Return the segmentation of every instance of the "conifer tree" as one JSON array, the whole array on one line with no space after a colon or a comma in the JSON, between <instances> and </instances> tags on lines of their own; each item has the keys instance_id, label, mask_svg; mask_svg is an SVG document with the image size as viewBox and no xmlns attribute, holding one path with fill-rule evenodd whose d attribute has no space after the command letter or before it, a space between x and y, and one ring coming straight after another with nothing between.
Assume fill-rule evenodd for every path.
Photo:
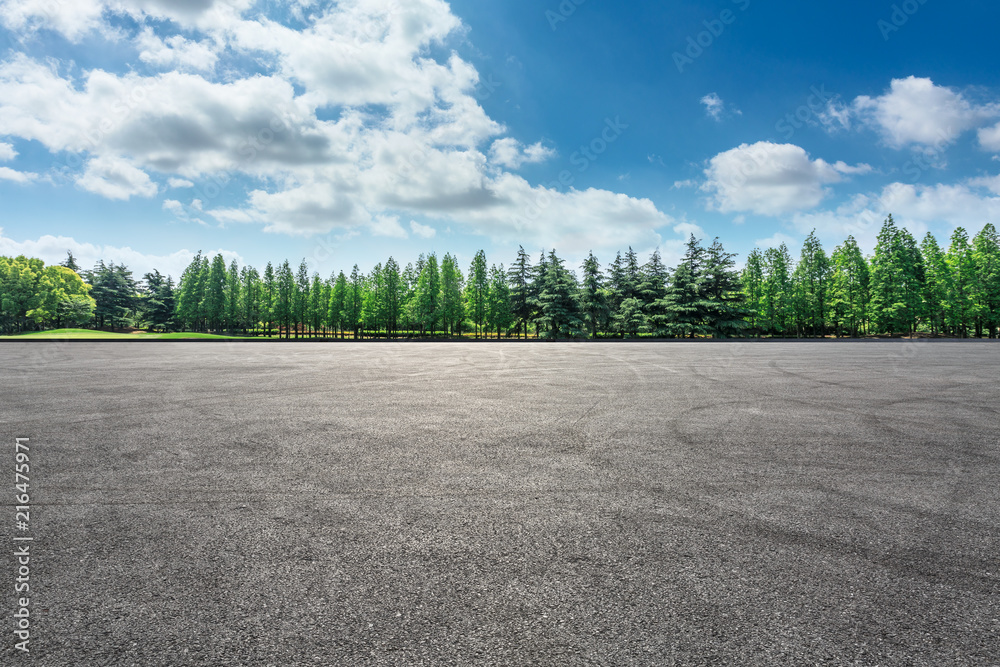
<instances>
[{"instance_id":1,"label":"conifer tree","mask_svg":"<svg viewBox=\"0 0 1000 667\"><path fill-rule=\"evenodd\" d=\"M583 277L583 283L580 292L580 301L581 313L592 338L597 339L599 330L605 325L609 312L606 292L604 288L604 278L597 258L590 252L582 267Z\"/></svg>"},{"instance_id":2,"label":"conifer tree","mask_svg":"<svg viewBox=\"0 0 1000 667\"><path fill-rule=\"evenodd\" d=\"M997 329L1000 324L1000 238L994 225L988 222L973 239L972 252L976 278L976 282L973 292L975 303L977 337L982 337L984 331L989 338L997 338Z\"/></svg>"},{"instance_id":3,"label":"conifer tree","mask_svg":"<svg viewBox=\"0 0 1000 667\"><path fill-rule=\"evenodd\" d=\"M870 278L868 265L852 235L847 240L835 249L831 256L830 302L829 306L831 318L834 322L836 334L845 333L853 338L859 336L868 308Z\"/></svg>"},{"instance_id":4,"label":"conifer tree","mask_svg":"<svg viewBox=\"0 0 1000 667\"><path fill-rule=\"evenodd\" d=\"M754 248L748 256L746 265L740 276L741 287L746 298L746 305L748 313L749 329L752 334L759 337L761 330L761 318L764 302L763 296L764 284L764 256L758 248Z\"/></svg>"}]
</instances>

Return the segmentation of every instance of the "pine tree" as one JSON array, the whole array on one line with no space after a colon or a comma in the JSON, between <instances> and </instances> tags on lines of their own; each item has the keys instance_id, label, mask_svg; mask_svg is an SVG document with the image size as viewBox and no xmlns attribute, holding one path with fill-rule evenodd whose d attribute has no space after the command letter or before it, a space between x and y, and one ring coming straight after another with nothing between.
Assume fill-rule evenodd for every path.
<instances>
[{"instance_id":1,"label":"pine tree","mask_svg":"<svg viewBox=\"0 0 1000 667\"><path fill-rule=\"evenodd\" d=\"M476 328L476 337L479 338L486 314L487 302L487 294L489 281L486 257L484 250L479 250L475 256L470 266L468 280L466 287L466 302L468 307L467 312Z\"/></svg>"},{"instance_id":2,"label":"pine tree","mask_svg":"<svg viewBox=\"0 0 1000 667\"><path fill-rule=\"evenodd\" d=\"M940 247L932 234L928 231L921 244L921 252L925 269L925 284L923 297L925 318L933 333L945 332L947 327L947 301L951 288L951 278L949 266L944 252Z\"/></svg>"},{"instance_id":3,"label":"pine tree","mask_svg":"<svg viewBox=\"0 0 1000 667\"><path fill-rule=\"evenodd\" d=\"M977 337L981 337L984 332L992 339L997 337L997 329L1000 324L1000 238L993 224L987 223L973 240L972 247L973 260L975 268L976 282L973 293L975 304Z\"/></svg>"},{"instance_id":4,"label":"pine tree","mask_svg":"<svg viewBox=\"0 0 1000 667\"><path fill-rule=\"evenodd\" d=\"M669 322L667 329L670 335L694 338L698 335L709 335L713 332L706 322L712 306L707 297L704 272L706 251L692 233L687 243L685 255L674 271L666 295L660 304Z\"/></svg>"},{"instance_id":5,"label":"pine tree","mask_svg":"<svg viewBox=\"0 0 1000 667\"><path fill-rule=\"evenodd\" d=\"M831 256L831 268L829 311L838 337L843 332L852 337L857 337L860 333L868 308L870 277L868 265L852 235L843 244L835 249Z\"/></svg>"},{"instance_id":6,"label":"pine tree","mask_svg":"<svg viewBox=\"0 0 1000 667\"><path fill-rule=\"evenodd\" d=\"M508 275L508 280L510 287L511 311L526 340L527 334L528 322L531 316L531 307L529 300L531 287L530 283L533 271L529 256L520 245L516 260L509 270Z\"/></svg>"},{"instance_id":7,"label":"pine tree","mask_svg":"<svg viewBox=\"0 0 1000 667\"><path fill-rule=\"evenodd\" d=\"M813 337L825 335L827 302L827 293L829 285L830 264L814 229L803 243L800 259L792 275L795 296L794 307L798 331L802 334L807 328Z\"/></svg>"},{"instance_id":8,"label":"pine tree","mask_svg":"<svg viewBox=\"0 0 1000 667\"><path fill-rule=\"evenodd\" d=\"M740 276L741 287L746 299L746 303L750 328L753 335L758 336L762 333L761 328L761 316L764 310L764 256L758 248L754 248L748 256L746 265Z\"/></svg>"},{"instance_id":9,"label":"pine tree","mask_svg":"<svg viewBox=\"0 0 1000 667\"><path fill-rule=\"evenodd\" d=\"M262 314L261 307L262 292L260 275L256 269L246 265L241 272L241 282L242 280L240 315L244 328L244 334L248 329L253 336L258 336Z\"/></svg>"},{"instance_id":10,"label":"pine tree","mask_svg":"<svg viewBox=\"0 0 1000 667\"><path fill-rule=\"evenodd\" d=\"M585 335L586 328L582 318L576 293L577 285L571 273L565 268L564 263L556 254L555 250L551 250L545 263L544 275L538 299L540 311L539 324L545 330L544 337L552 339L567 337L580 337Z\"/></svg>"},{"instance_id":11,"label":"pine tree","mask_svg":"<svg viewBox=\"0 0 1000 667\"><path fill-rule=\"evenodd\" d=\"M208 273L202 305L208 324L208 330L219 331L225 319L227 306L226 300L227 282L228 275L226 265L221 254L217 254L212 260Z\"/></svg>"},{"instance_id":12,"label":"pine tree","mask_svg":"<svg viewBox=\"0 0 1000 667\"><path fill-rule=\"evenodd\" d=\"M735 255L725 251L719 239L715 238L712 244L706 251L703 273L704 296L708 303L705 313L705 326L714 338L726 338L743 336L748 326L746 320L748 313L740 283L739 275L735 268Z\"/></svg>"},{"instance_id":13,"label":"pine tree","mask_svg":"<svg viewBox=\"0 0 1000 667\"><path fill-rule=\"evenodd\" d=\"M447 332L454 336L461 335L462 323L465 318L465 314L462 296L463 284L463 277L455 259L450 253L446 253L441 263L441 307L442 321Z\"/></svg>"},{"instance_id":14,"label":"pine tree","mask_svg":"<svg viewBox=\"0 0 1000 667\"><path fill-rule=\"evenodd\" d=\"M669 331L667 314L660 304L666 295L669 272L663 263L658 249L651 254L650 258L640 271L640 278L637 290L637 297L642 305L642 317L641 328L658 336L668 335Z\"/></svg>"},{"instance_id":15,"label":"pine tree","mask_svg":"<svg viewBox=\"0 0 1000 667\"><path fill-rule=\"evenodd\" d=\"M596 339L599 331L607 320L609 312L607 301L607 294L604 288L604 278L597 258L590 252L582 267L583 277L583 284L580 293L580 301L581 313L592 338Z\"/></svg>"},{"instance_id":16,"label":"pine tree","mask_svg":"<svg viewBox=\"0 0 1000 667\"><path fill-rule=\"evenodd\" d=\"M291 335L291 330L294 314L297 288L294 274L286 258L275 274L276 279L275 318L284 332L285 339L289 339Z\"/></svg>"},{"instance_id":17,"label":"pine tree","mask_svg":"<svg viewBox=\"0 0 1000 667\"><path fill-rule=\"evenodd\" d=\"M315 338L319 332L324 331L325 338L325 324L327 320L329 299L328 287L320 277L319 272L314 272L309 290L308 317L313 338Z\"/></svg>"},{"instance_id":18,"label":"pine tree","mask_svg":"<svg viewBox=\"0 0 1000 667\"><path fill-rule=\"evenodd\" d=\"M431 253L424 262L418 277L415 298L416 308L416 318L423 332L433 336L442 316L441 297L441 282L437 259L435 254Z\"/></svg>"},{"instance_id":19,"label":"pine tree","mask_svg":"<svg viewBox=\"0 0 1000 667\"><path fill-rule=\"evenodd\" d=\"M240 325L241 303L241 293L242 283L240 277L239 269L235 259L233 259L230 264L227 275L225 300L226 304L226 312L225 316L227 329L231 332Z\"/></svg>"},{"instance_id":20,"label":"pine tree","mask_svg":"<svg viewBox=\"0 0 1000 667\"><path fill-rule=\"evenodd\" d=\"M948 321L955 334L962 338L967 338L975 317L976 267L972 249L969 243L967 232L959 226L952 234L951 243L946 255L951 277L950 292L948 298Z\"/></svg>"},{"instance_id":21,"label":"pine tree","mask_svg":"<svg viewBox=\"0 0 1000 667\"><path fill-rule=\"evenodd\" d=\"M510 306L510 291L505 270L502 264L498 267L495 265L490 268L487 314L488 329L494 330L499 341L501 334L511 326L514 320Z\"/></svg>"},{"instance_id":22,"label":"pine tree","mask_svg":"<svg viewBox=\"0 0 1000 667\"><path fill-rule=\"evenodd\" d=\"M335 333L339 331L342 341L344 338L344 331L347 325L348 319L346 315L347 302L348 298L348 285L347 278L342 270L337 275L330 295L329 310L328 318Z\"/></svg>"},{"instance_id":23,"label":"pine tree","mask_svg":"<svg viewBox=\"0 0 1000 667\"><path fill-rule=\"evenodd\" d=\"M344 310L344 315L348 324L354 335L354 339L358 339L359 337L363 306L364 292L363 278L356 263L354 264L350 278L350 283Z\"/></svg>"},{"instance_id":24,"label":"pine tree","mask_svg":"<svg viewBox=\"0 0 1000 667\"><path fill-rule=\"evenodd\" d=\"M269 339L272 335L272 329L277 317L278 295L279 291L278 289L276 273L271 262L268 262L263 275L262 284L261 311L261 318L266 326L266 335Z\"/></svg>"},{"instance_id":25,"label":"pine tree","mask_svg":"<svg viewBox=\"0 0 1000 667\"><path fill-rule=\"evenodd\" d=\"M305 328L308 323L308 307L310 300L310 291L311 283L307 263L303 257L295 276L295 288L293 292L293 319L295 330L295 338L298 339L301 331L304 338L305 336Z\"/></svg>"},{"instance_id":26,"label":"pine tree","mask_svg":"<svg viewBox=\"0 0 1000 667\"><path fill-rule=\"evenodd\" d=\"M776 249L770 248L764 252L765 273L762 300L766 330L773 335L788 336L792 315L792 308L791 257L787 246L783 243Z\"/></svg>"}]
</instances>

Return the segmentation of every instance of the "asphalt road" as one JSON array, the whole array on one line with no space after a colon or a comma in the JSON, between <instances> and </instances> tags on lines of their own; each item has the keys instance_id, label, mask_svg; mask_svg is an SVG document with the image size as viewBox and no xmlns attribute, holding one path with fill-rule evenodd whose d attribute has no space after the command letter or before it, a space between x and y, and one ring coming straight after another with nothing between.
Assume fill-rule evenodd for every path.
<instances>
[{"instance_id":1,"label":"asphalt road","mask_svg":"<svg viewBox=\"0 0 1000 667\"><path fill-rule=\"evenodd\" d=\"M1000 346L987 342L892 342L833 343L479 344L0 343L0 553L3 665L995 665L1000 663ZM15 538L28 535L30 542L30 654L15 650ZM30 437L30 530L15 529L14 437Z\"/></svg>"}]
</instances>

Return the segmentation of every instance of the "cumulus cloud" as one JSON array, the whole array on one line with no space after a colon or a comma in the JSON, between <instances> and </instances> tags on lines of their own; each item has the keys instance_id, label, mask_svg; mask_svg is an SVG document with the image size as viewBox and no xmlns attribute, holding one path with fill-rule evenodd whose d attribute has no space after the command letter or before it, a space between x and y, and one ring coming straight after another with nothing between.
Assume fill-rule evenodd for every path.
<instances>
[{"instance_id":1,"label":"cumulus cloud","mask_svg":"<svg viewBox=\"0 0 1000 667\"><path fill-rule=\"evenodd\" d=\"M18 154L17 152L11 144L0 142L0 161L6 161L13 160Z\"/></svg>"},{"instance_id":2,"label":"cumulus cloud","mask_svg":"<svg viewBox=\"0 0 1000 667\"><path fill-rule=\"evenodd\" d=\"M0 21L6 28L24 34L43 29L59 33L72 42L78 42L91 32L113 33L104 15L128 16L137 21L148 19L172 21L181 28L222 29L236 21L253 4L253 0L106 0L75 0L62 2L50 0L0 0Z\"/></svg>"},{"instance_id":3,"label":"cumulus cloud","mask_svg":"<svg viewBox=\"0 0 1000 667\"><path fill-rule=\"evenodd\" d=\"M506 137L506 128L489 117L477 100L478 71L448 47L448 41L461 37L464 28L445 0L415 0L405 3L353 0L333 4L298 2L295 28L247 10L252 0L84 0L48 16L34 0L0 0L6 27L57 30L71 40L109 27L114 16L128 15L138 23L128 44L148 67L117 73L96 69L82 72L59 62L16 53L0 64L0 125L6 134L41 143L55 155L68 155L66 174L85 190L114 200L154 196L161 188L193 188L207 219L223 225L252 224L271 232L303 236L333 232L421 236L425 228L387 223L399 214L447 222L499 241L514 235L564 249L583 242L589 232L609 246L654 246L660 239L657 229L672 222L649 201L602 190L558 192L530 184L510 172L554 157L554 148ZM216 79L212 73L223 51L268 64L261 74L241 74L237 68ZM177 216L190 211L173 198L163 205Z\"/></svg>"},{"instance_id":4,"label":"cumulus cloud","mask_svg":"<svg viewBox=\"0 0 1000 667\"><path fill-rule=\"evenodd\" d=\"M830 164L821 159L812 160L804 149L792 144L776 144L769 142L759 142L752 145L745 144L717 155L710 160L705 172L707 179L701 188L712 195L712 208L721 212L751 212L763 215L779 215L812 208L820 204L829 193L827 184L841 182L843 174L862 173L871 170L868 165L849 166L842 162Z\"/></svg>"},{"instance_id":5,"label":"cumulus cloud","mask_svg":"<svg viewBox=\"0 0 1000 667\"><path fill-rule=\"evenodd\" d=\"M112 156L103 156L89 160L85 171L76 181L81 188L113 200L129 200L132 196L151 197L157 193L157 187L147 174L124 159Z\"/></svg>"},{"instance_id":6,"label":"cumulus cloud","mask_svg":"<svg viewBox=\"0 0 1000 667\"><path fill-rule=\"evenodd\" d=\"M961 93L947 87L935 85L931 79L911 76L904 79L893 79L886 93L878 97L858 96L853 103L853 113L866 124L879 132L888 146L899 149L909 145L938 147L952 143L961 133L982 125L985 121L1000 115L1000 104L977 105L970 101Z\"/></svg>"},{"instance_id":7,"label":"cumulus cloud","mask_svg":"<svg viewBox=\"0 0 1000 667\"><path fill-rule=\"evenodd\" d=\"M999 124L987 128L983 128L978 131L978 139L982 148L989 151L1000 152L1000 122Z\"/></svg>"},{"instance_id":8,"label":"cumulus cloud","mask_svg":"<svg viewBox=\"0 0 1000 667\"><path fill-rule=\"evenodd\" d=\"M436 229L430 226L421 224L411 219L410 223L410 227L413 234L418 237L425 239L429 239L436 236Z\"/></svg>"},{"instance_id":9,"label":"cumulus cloud","mask_svg":"<svg viewBox=\"0 0 1000 667\"><path fill-rule=\"evenodd\" d=\"M56 264L65 260L67 251L71 251L79 265L85 269L94 266L100 260L128 266L132 271L135 278L139 279L143 275L156 269L165 275L171 275L176 281L195 256L195 252L186 249L163 255L144 253L127 246L121 247L80 242L72 237L45 235L38 238L18 241L6 236L0 227L0 256L12 256L23 255L40 258L47 264ZM237 252L219 249L206 253L210 256L221 253L228 263L235 259L241 266L246 263Z\"/></svg>"},{"instance_id":10,"label":"cumulus cloud","mask_svg":"<svg viewBox=\"0 0 1000 667\"><path fill-rule=\"evenodd\" d=\"M370 228L373 235L394 238L408 238L408 234L401 225L397 216L377 216L371 223Z\"/></svg>"},{"instance_id":11,"label":"cumulus cloud","mask_svg":"<svg viewBox=\"0 0 1000 667\"><path fill-rule=\"evenodd\" d=\"M731 114L742 115L741 111L731 106L727 106L719 95L713 92L708 94L701 98L700 103L705 106L706 114L715 121L721 121L724 113L728 110Z\"/></svg>"},{"instance_id":12,"label":"cumulus cloud","mask_svg":"<svg viewBox=\"0 0 1000 667\"><path fill-rule=\"evenodd\" d=\"M136 40L137 46L140 50L139 57L142 61L161 68L176 68L188 70L213 71L218 57L211 42L207 40L200 42L195 42L187 39L180 35L176 35L169 37L165 40L154 34L151 28L146 27Z\"/></svg>"},{"instance_id":13,"label":"cumulus cloud","mask_svg":"<svg viewBox=\"0 0 1000 667\"><path fill-rule=\"evenodd\" d=\"M7 167L0 167L0 180L5 180L23 184L38 179L38 173L17 171Z\"/></svg>"},{"instance_id":14,"label":"cumulus cloud","mask_svg":"<svg viewBox=\"0 0 1000 667\"><path fill-rule=\"evenodd\" d=\"M511 169L517 169L525 163L538 163L543 162L555 156L555 150L546 147L539 142L526 147L515 139L507 137L495 141L491 146L489 155L491 163Z\"/></svg>"}]
</instances>

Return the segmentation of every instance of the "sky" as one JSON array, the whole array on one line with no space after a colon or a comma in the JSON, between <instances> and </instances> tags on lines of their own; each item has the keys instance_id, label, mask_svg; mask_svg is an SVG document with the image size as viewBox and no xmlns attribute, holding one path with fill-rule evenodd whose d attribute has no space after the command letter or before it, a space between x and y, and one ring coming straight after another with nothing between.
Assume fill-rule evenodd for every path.
<instances>
[{"instance_id":1,"label":"sky","mask_svg":"<svg viewBox=\"0 0 1000 667\"><path fill-rule=\"evenodd\" d=\"M616 3L588 0L0 0L0 255L28 254L56 264L71 250L85 269L101 259L129 265L137 278L154 268L176 279L198 250L255 266L303 259L324 277L357 264L364 272L391 256L404 265L424 253L454 253L464 268L481 248L490 263L510 265L520 244L533 256L552 248L574 268L592 251L605 266L631 246L643 259L658 248L668 266L675 265L689 236L720 241L742 262L750 250L786 243L794 256L813 229L828 252L852 234L868 253L887 214L920 238L931 231L944 246L959 225L971 234L1000 218L1000 51L994 45L1000 7L996 2L923 0L786 3L739 0Z\"/></svg>"}]
</instances>

